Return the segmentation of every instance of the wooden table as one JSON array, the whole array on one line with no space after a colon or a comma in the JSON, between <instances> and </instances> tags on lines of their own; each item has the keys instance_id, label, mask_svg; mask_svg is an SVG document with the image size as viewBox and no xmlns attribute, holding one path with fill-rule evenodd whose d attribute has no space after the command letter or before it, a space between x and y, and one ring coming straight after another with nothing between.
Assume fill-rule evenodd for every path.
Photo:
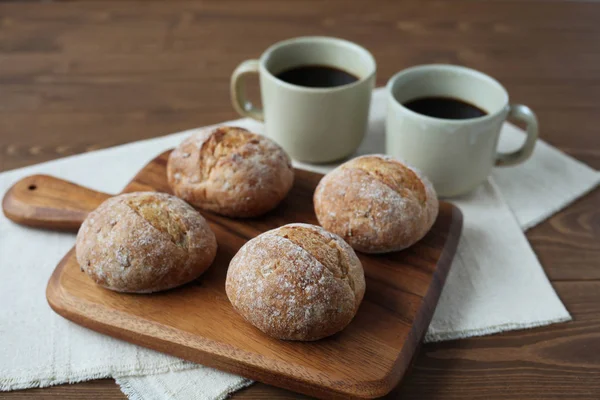
<instances>
[{"instance_id":1,"label":"wooden table","mask_svg":"<svg viewBox=\"0 0 600 400\"><path fill-rule=\"evenodd\" d=\"M393 73L410 65L435 62L463 64L486 72L503 82L514 100L530 105L540 117L542 139L595 168L600 168L600 137L599 133L600 97L600 4L588 2L492 1L331 1L237 1L208 2L46 2L4 3L0 5L0 172L47 160L236 118L229 102L229 75L241 60L257 57L268 45L283 38L311 34L341 36L370 48L378 63L378 84L382 86ZM600 190L595 190L526 234L574 321L542 328L423 346L413 369L391 397L441 399L600 398ZM111 379L84 383L0 394L0 398L124 398ZM236 393L234 399L298 398L295 394L260 384Z\"/></svg>"}]
</instances>

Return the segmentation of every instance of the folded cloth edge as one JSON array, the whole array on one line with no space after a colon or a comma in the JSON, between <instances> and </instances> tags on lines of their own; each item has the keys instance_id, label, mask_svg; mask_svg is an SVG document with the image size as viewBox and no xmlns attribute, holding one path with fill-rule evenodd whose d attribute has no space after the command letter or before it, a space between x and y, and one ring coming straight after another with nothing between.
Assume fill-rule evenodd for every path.
<instances>
[{"instance_id":1,"label":"folded cloth edge","mask_svg":"<svg viewBox=\"0 0 600 400\"><path fill-rule=\"evenodd\" d=\"M508 323L476 329L469 329L458 332L443 332L427 333L422 341L425 343L430 343L453 340L463 339L488 335L509 331L514 331L518 330L531 329L558 323L571 321L573 319L570 314L569 316L527 323Z\"/></svg>"},{"instance_id":2,"label":"folded cloth edge","mask_svg":"<svg viewBox=\"0 0 600 400\"><path fill-rule=\"evenodd\" d=\"M148 400L133 387L127 379L131 376L121 377L114 378L116 383L119 387L122 393L127 396L129 400ZM219 396L214 398L214 400L224 400L228 398L231 394L237 391L250 386L255 383L255 381L245 378L240 382L226 388Z\"/></svg>"},{"instance_id":3,"label":"folded cloth edge","mask_svg":"<svg viewBox=\"0 0 600 400\"><path fill-rule=\"evenodd\" d=\"M116 370L107 371L105 370L100 370L96 368L83 370L72 376L47 379L42 380L26 376L21 377L17 379L13 378L0 378L0 392L5 391L10 391L34 388L41 388L63 384L72 384L96 379L111 378L118 376L130 376L131 367L125 366ZM181 359L161 366L157 366L144 371L144 375L153 375L171 372L174 372L197 368L197 364L190 362L181 363Z\"/></svg>"}]
</instances>

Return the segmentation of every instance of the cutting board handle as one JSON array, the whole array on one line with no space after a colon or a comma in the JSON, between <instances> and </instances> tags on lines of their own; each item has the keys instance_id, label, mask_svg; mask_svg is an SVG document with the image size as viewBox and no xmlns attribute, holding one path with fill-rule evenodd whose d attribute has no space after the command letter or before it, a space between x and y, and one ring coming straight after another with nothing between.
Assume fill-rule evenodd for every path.
<instances>
[{"instance_id":1,"label":"cutting board handle","mask_svg":"<svg viewBox=\"0 0 600 400\"><path fill-rule=\"evenodd\" d=\"M33 175L16 182L6 193L2 202L3 212L8 219L20 224L40 228L70 231L77 231L87 215L101 204L112 195L92 190L48 175Z\"/></svg>"}]
</instances>

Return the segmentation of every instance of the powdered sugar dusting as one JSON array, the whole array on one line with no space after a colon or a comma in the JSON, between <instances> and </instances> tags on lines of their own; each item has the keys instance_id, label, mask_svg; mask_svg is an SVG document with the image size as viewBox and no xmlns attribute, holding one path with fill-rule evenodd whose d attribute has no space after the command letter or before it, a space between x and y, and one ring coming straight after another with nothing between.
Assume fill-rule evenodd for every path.
<instances>
[{"instance_id":1,"label":"powdered sugar dusting","mask_svg":"<svg viewBox=\"0 0 600 400\"><path fill-rule=\"evenodd\" d=\"M407 168L416 174L419 178L424 186L425 186L427 198L435 199L436 204L438 202L437 195L432 183L424 173L419 169L409 164L405 161L401 159L395 158L389 155L381 154L374 154L370 157L377 157L385 161L398 163ZM433 221L437 216L437 210L433 214ZM370 156L360 156L363 157L368 157Z\"/></svg>"},{"instance_id":2,"label":"powdered sugar dusting","mask_svg":"<svg viewBox=\"0 0 600 400\"><path fill-rule=\"evenodd\" d=\"M203 146L208 139L214 134L214 130L212 129L203 129L195 133L188 139L187 140L191 141L196 147L199 151ZM183 158L187 158L187 156L183 157L183 155L187 153L186 152L182 152L182 159Z\"/></svg>"},{"instance_id":3,"label":"powdered sugar dusting","mask_svg":"<svg viewBox=\"0 0 600 400\"><path fill-rule=\"evenodd\" d=\"M216 239L202 216L182 200L164 193L154 193L138 192L118 196L108 199L89 215L82 225L77 237L76 253L78 261L84 271L99 284L113 290L129 292L150 292L167 289L187 282L197 277L210 265L216 253ZM128 205L131 199L156 202L168 212L169 218L176 218L185 230L185 241L181 244L175 242L168 231L164 231L152 224Z\"/></svg>"},{"instance_id":4,"label":"powdered sugar dusting","mask_svg":"<svg viewBox=\"0 0 600 400\"><path fill-rule=\"evenodd\" d=\"M289 157L281 148L271 140L260 135L251 133L242 128L222 127L208 131L202 131L185 140L172 154L169 159L168 170L169 181L178 196L200 208L232 216L252 216L261 214L275 207L288 192L293 182L293 171ZM186 158L182 156L187 153L192 154Z\"/></svg>"},{"instance_id":5,"label":"powdered sugar dusting","mask_svg":"<svg viewBox=\"0 0 600 400\"><path fill-rule=\"evenodd\" d=\"M396 251L409 246L422 238L430 228L437 216L438 203L436 195L431 184L420 172L409 167L421 181L425 190L425 202L421 203L418 197L409 190L402 190L402 193L397 192L377 177L359 167L363 160L400 163L387 155L372 155L359 157L339 166L324 177L319 184L314 194L315 210L320 224L329 230L341 236L355 249L370 253Z\"/></svg>"},{"instance_id":6,"label":"powdered sugar dusting","mask_svg":"<svg viewBox=\"0 0 600 400\"><path fill-rule=\"evenodd\" d=\"M334 333L341 329L352 319L358 305L355 293L342 279L338 278L300 245L296 244L279 234L280 229L292 227L315 230L324 236L324 247L329 239L338 241L352 253L353 272L359 282L357 290L361 291L358 301L359 304L364 290L364 275L354 252L340 239L318 227L305 224L291 224L280 228L266 232L246 243L231 261L228 272L226 286L228 297L238 312L251 323L268 334L282 339L297 340L314 340Z\"/></svg>"}]
</instances>

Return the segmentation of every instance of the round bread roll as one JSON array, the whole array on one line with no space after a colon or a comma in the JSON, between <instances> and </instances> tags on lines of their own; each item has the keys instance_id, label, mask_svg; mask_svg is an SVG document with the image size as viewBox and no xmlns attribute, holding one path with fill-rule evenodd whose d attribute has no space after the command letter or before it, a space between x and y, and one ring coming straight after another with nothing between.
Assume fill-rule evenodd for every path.
<instances>
[{"instance_id":1,"label":"round bread roll","mask_svg":"<svg viewBox=\"0 0 600 400\"><path fill-rule=\"evenodd\" d=\"M326 229L341 236L356 250L367 253L382 253L401 250L412 245L425 236L437 218L438 210L438 201L437 196L429 180L418 171L388 156L380 155L369 155L356 158L341 165L329 173L321 180L314 193L314 207L319 223Z\"/></svg>"},{"instance_id":2,"label":"round bread roll","mask_svg":"<svg viewBox=\"0 0 600 400\"><path fill-rule=\"evenodd\" d=\"M168 181L175 194L195 206L199 208L232 217L251 217L263 214L276 207L292 187L294 174L290 158L281 147L266 137L249 132L243 128L231 127L222 127L212 130L205 130L193 135L181 143L170 155L167 168Z\"/></svg>"},{"instance_id":3,"label":"round bread roll","mask_svg":"<svg viewBox=\"0 0 600 400\"><path fill-rule=\"evenodd\" d=\"M81 268L99 285L118 292L147 293L160 291L172 288L196 279L210 266L216 255L217 245L215 236L202 216L189 205L182 200L164 193L136 192L113 197L105 201L85 219L77 235L76 248L76 256Z\"/></svg>"},{"instance_id":4,"label":"round bread roll","mask_svg":"<svg viewBox=\"0 0 600 400\"><path fill-rule=\"evenodd\" d=\"M226 283L226 292L234 308L250 323L268 335L282 340L317 340L338 332L345 328L354 317L363 298L365 290L365 282L363 268L352 248L339 237L317 226L305 224L289 224L262 234L246 243L233 258L229 266Z\"/></svg>"}]
</instances>

